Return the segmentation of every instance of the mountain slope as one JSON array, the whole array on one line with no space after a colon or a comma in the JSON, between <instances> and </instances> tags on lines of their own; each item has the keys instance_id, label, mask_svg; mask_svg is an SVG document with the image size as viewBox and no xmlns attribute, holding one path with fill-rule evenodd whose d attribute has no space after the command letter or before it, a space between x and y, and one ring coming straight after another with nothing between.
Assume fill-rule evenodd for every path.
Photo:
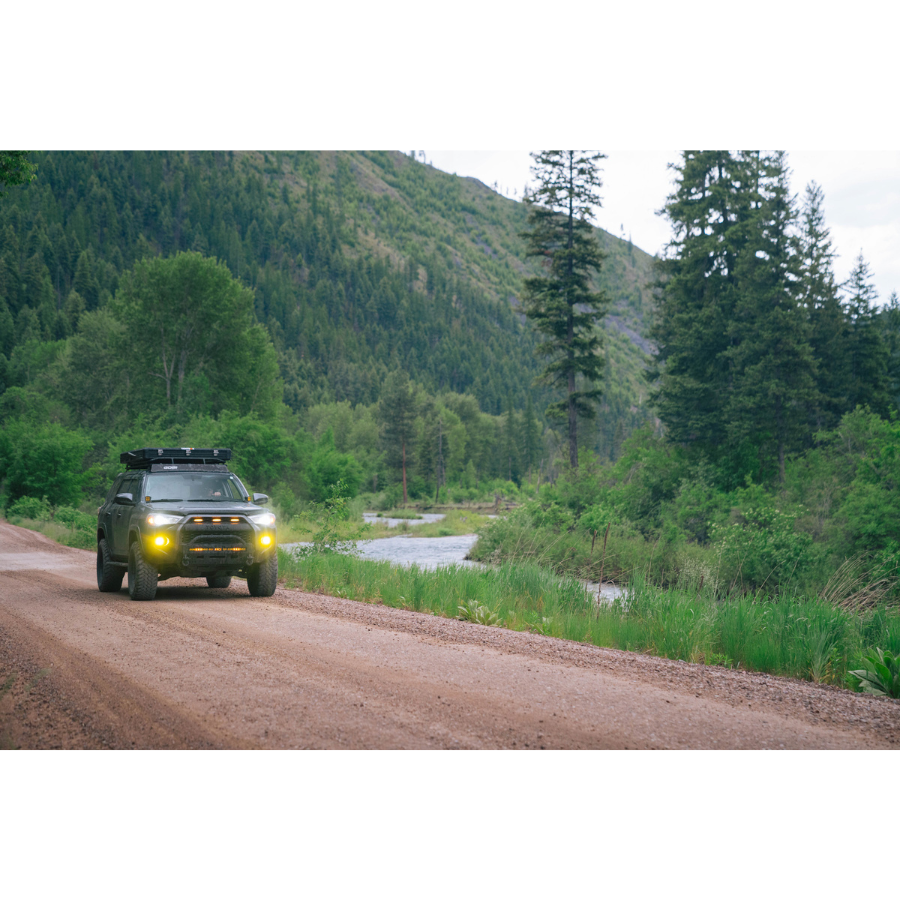
<instances>
[{"instance_id":1,"label":"mountain slope","mask_svg":"<svg viewBox=\"0 0 900 900\"><path fill-rule=\"evenodd\" d=\"M232 272L255 289L257 317L267 326L280 356L286 402L299 412L324 399L374 403L388 371L401 365L429 391L471 392L486 412L499 413L511 404L522 409L530 392L540 409L550 398L529 387L542 364L534 355L535 338L517 310L522 277L528 269L519 232L526 226L524 205L498 195L477 180L449 175L396 152L300 153L60 153L34 154L39 176L30 187L13 189L0 205L0 348L11 363L0 373L7 385L22 382L15 349L30 340L59 340L76 330L80 310L99 308L116 289L122 272L143 255L193 249L225 260ZM595 428L594 445L603 451L647 417L641 378L644 319L650 305L651 256L607 233L597 231L608 257L598 282L613 297L614 311L608 318L606 409Z\"/></svg>"}]
</instances>

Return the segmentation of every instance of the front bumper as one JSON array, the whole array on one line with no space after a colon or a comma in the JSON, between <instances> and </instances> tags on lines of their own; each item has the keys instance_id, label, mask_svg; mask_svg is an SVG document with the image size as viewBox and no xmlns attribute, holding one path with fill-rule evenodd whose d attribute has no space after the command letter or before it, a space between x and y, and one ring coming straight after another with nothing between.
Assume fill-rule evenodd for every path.
<instances>
[{"instance_id":1,"label":"front bumper","mask_svg":"<svg viewBox=\"0 0 900 900\"><path fill-rule=\"evenodd\" d=\"M276 532L274 527L257 527L249 522L214 524L206 522L186 521L174 526L150 527L141 532L140 538L145 557L149 560L155 560L161 573L182 575L188 577L214 573L241 574L276 551Z\"/></svg>"}]
</instances>

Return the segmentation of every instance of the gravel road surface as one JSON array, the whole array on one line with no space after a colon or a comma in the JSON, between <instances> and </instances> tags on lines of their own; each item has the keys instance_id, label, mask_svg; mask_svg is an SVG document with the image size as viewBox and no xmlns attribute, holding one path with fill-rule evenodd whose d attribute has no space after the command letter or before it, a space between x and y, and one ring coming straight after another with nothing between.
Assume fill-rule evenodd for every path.
<instances>
[{"instance_id":1,"label":"gravel road surface","mask_svg":"<svg viewBox=\"0 0 900 900\"><path fill-rule=\"evenodd\" d=\"M242 580L226 590L211 590L203 582L175 579L161 583L155 602L130 602L126 591L103 595L96 590L94 554L60 546L41 535L0 521L0 746L28 748L685 748L896 748L900 743L900 702L866 697L832 687L665 660L286 589L267 599L250 598Z\"/></svg>"}]
</instances>

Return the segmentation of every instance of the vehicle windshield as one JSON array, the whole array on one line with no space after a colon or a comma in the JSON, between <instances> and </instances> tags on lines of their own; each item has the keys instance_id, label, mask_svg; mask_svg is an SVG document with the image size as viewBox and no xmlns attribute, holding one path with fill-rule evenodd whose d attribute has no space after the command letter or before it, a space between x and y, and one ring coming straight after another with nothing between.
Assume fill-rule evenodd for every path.
<instances>
[{"instance_id":1,"label":"vehicle windshield","mask_svg":"<svg viewBox=\"0 0 900 900\"><path fill-rule=\"evenodd\" d=\"M248 496L242 484L234 474L212 473L173 473L151 473L147 481L146 494L149 502L214 502L245 501Z\"/></svg>"}]
</instances>

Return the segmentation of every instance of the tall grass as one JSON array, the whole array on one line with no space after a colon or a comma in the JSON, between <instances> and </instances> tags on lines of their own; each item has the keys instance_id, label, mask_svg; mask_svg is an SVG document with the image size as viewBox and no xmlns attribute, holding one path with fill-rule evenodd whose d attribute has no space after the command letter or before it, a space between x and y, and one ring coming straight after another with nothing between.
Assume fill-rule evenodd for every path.
<instances>
[{"instance_id":1,"label":"tall grass","mask_svg":"<svg viewBox=\"0 0 900 900\"><path fill-rule=\"evenodd\" d=\"M900 613L895 609L850 610L818 597L782 596L775 602L759 594L738 595L723 601L715 596L715 587L703 577L686 577L670 588L655 587L641 573L634 576L627 591L611 604L596 605L583 584L574 578L560 576L532 562L505 563L495 568L442 567L434 572L337 554L312 555L302 560L280 550L279 566L288 586L449 617L472 617L466 612L483 605L503 627L691 662L712 664L842 685L858 657L870 647L900 653Z\"/></svg>"}]
</instances>

